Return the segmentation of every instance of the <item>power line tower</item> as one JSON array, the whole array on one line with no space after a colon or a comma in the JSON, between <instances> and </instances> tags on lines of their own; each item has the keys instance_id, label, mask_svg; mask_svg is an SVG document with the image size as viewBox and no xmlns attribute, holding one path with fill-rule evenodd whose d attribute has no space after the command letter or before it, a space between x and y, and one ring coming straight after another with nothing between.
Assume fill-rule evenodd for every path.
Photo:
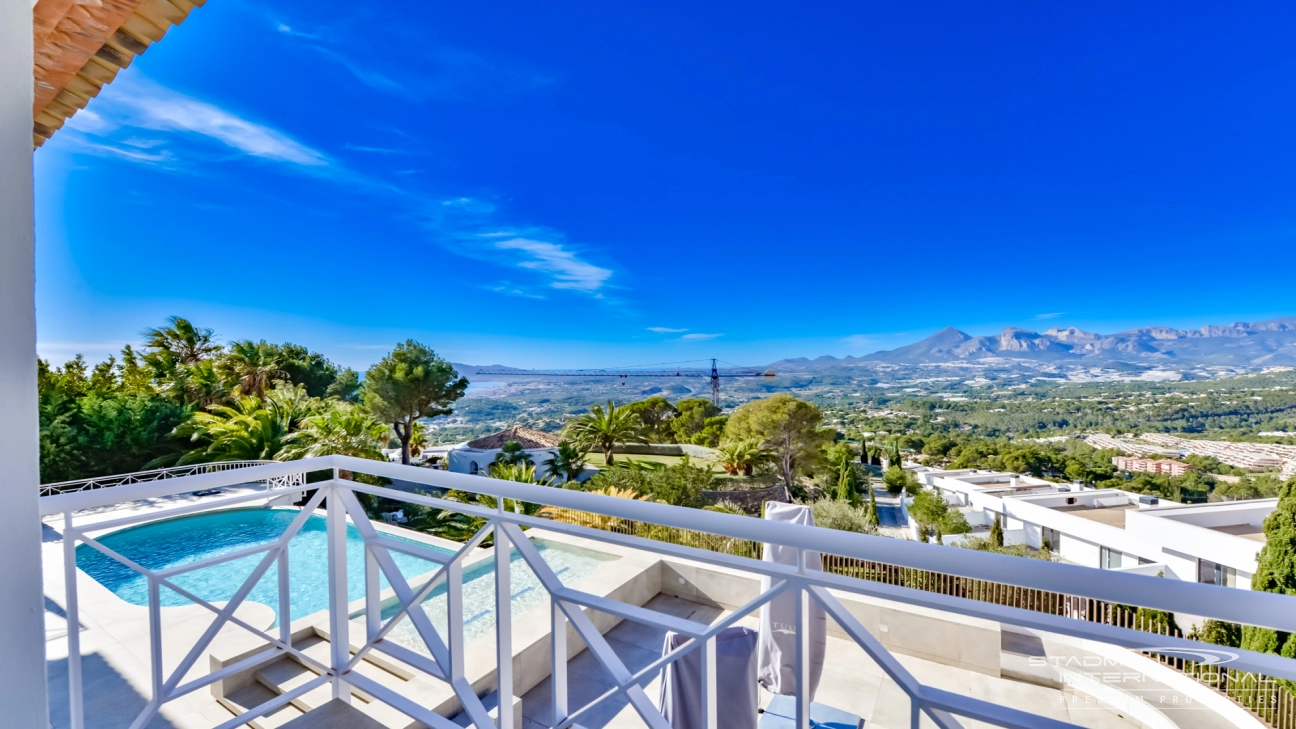
<instances>
[{"instance_id":1,"label":"power line tower","mask_svg":"<svg viewBox=\"0 0 1296 729\"><path fill-rule=\"evenodd\" d=\"M720 378L717 366L717 360L713 358L711 361L711 372L710 376L711 394L712 403L718 408L720 407Z\"/></svg>"}]
</instances>

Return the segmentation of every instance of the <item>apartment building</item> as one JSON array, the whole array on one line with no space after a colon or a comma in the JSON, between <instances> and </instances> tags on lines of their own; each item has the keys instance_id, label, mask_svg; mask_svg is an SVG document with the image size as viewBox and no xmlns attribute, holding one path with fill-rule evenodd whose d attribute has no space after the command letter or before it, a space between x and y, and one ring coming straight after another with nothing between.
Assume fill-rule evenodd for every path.
<instances>
[{"instance_id":1,"label":"apartment building","mask_svg":"<svg viewBox=\"0 0 1296 729\"><path fill-rule=\"evenodd\" d=\"M1142 472L1160 474L1171 476L1181 476L1195 469L1191 465L1177 461L1165 459L1153 459L1122 457L1113 457L1112 462L1118 469L1128 472Z\"/></svg>"}]
</instances>

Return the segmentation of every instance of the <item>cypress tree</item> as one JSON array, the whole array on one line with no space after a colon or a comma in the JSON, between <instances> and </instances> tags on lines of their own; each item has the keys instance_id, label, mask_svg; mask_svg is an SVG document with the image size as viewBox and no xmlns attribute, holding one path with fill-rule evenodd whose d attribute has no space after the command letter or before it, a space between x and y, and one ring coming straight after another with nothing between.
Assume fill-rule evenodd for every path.
<instances>
[{"instance_id":1,"label":"cypress tree","mask_svg":"<svg viewBox=\"0 0 1296 729\"><path fill-rule=\"evenodd\" d=\"M1267 544L1259 551L1258 568L1252 580L1252 589L1296 596L1296 477L1280 486L1278 504L1273 512L1263 521ZM1278 654L1290 658L1296 658L1296 634L1258 627L1243 626L1241 648L1249 650Z\"/></svg>"},{"instance_id":2,"label":"cypress tree","mask_svg":"<svg viewBox=\"0 0 1296 729\"><path fill-rule=\"evenodd\" d=\"M869 465L869 450L867 441L861 438L861 448L860 463L865 466Z\"/></svg>"},{"instance_id":3,"label":"cypress tree","mask_svg":"<svg viewBox=\"0 0 1296 729\"><path fill-rule=\"evenodd\" d=\"M880 525L880 520L877 508L876 496L871 487L868 489L869 499L865 515L865 522L871 526L876 527Z\"/></svg>"},{"instance_id":4,"label":"cypress tree","mask_svg":"<svg viewBox=\"0 0 1296 729\"><path fill-rule=\"evenodd\" d=\"M853 465L848 461L842 463L839 472L839 477L835 496L837 500L857 504L857 495L854 488Z\"/></svg>"},{"instance_id":5,"label":"cypress tree","mask_svg":"<svg viewBox=\"0 0 1296 729\"><path fill-rule=\"evenodd\" d=\"M992 523L990 531L990 540L995 547L1000 547L1004 546L1004 538L1002 528L998 519L996 518Z\"/></svg>"}]
</instances>

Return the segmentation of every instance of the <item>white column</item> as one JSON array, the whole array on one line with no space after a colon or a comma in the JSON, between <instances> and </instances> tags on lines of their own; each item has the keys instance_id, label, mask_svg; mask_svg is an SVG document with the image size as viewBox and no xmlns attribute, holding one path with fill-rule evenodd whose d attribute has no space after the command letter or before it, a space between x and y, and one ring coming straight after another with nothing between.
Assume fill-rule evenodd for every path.
<instances>
[{"instance_id":1,"label":"white column","mask_svg":"<svg viewBox=\"0 0 1296 729\"><path fill-rule=\"evenodd\" d=\"M32 157L33 51L32 2L0 2L0 498L5 503L0 515L0 635L0 706L4 706L4 725L18 727L48 727L41 565L40 560L41 537L37 503L39 478L34 295L34 242Z\"/></svg>"},{"instance_id":2,"label":"white column","mask_svg":"<svg viewBox=\"0 0 1296 729\"><path fill-rule=\"evenodd\" d=\"M329 488L326 507L327 528L326 537L328 548L327 558L329 574L328 583L329 591L331 666L336 673L348 664L351 657L350 650L348 610L347 537L346 511L338 492L343 488L336 477L336 470L335 477ZM345 681L339 678L333 681L333 696L351 704L351 690Z\"/></svg>"},{"instance_id":3,"label":"white column","mask_svg":"<svg viewBox=\"0 0 1296 729\"><path fill-rule=\"evenodd\" d=\"M496 633L497 645L497 690L499 698L497 719L498 729L511 729L514 725L512 700L514 683L513 678L512 619L511 600L511 544L502 524L497 523L494 532Z\"/></svg>"}]
</instances>

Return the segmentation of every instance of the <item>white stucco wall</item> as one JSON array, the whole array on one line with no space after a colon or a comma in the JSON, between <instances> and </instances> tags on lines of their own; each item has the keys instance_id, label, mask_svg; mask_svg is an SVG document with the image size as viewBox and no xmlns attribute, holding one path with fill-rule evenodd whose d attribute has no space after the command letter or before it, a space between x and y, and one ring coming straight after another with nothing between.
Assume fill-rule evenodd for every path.
<instances>
[{"instance_id":1,"label":"white stucco wall","mask_svg":"<svg viewBox=\"0 0 1296 729\"><path fill-rule=\"evenodd\" d=\"M460 473L472 473L472 463L477 463L478 471L481 475L488 475L490 465L502 451L501 449L480 450L464 447L451 450L447 453L448 471ZM537 480L544 478L548 473L548 468L543 464L555 454L556 449L535 449L525 451L531 458L535 465Z\"/></svg>"},{"instance_id":2,"label":"white stucco wall","mask_svg":"<svg viewBox=\"0 0 1296 729\"><path fill-rule=\"evenodd\" d=\"M0 253L0 465L0 490L5 506L0 511L0 651L0 706L4 706L3 726L40 728L48 725L42 584L40 559L41 531L38 509L39 468L34 295L34 237L32 151L33 51L32 2L11 0L0 5Z\"/></svg>"},{"instance_id":3,"label":"white stucco wall","mask_svg":"<svg viewBox=\"0 0 1296 729\"><path fill-rule=\"evenodd\" d=\"M1266 515L1273 510L1277 500L1169 507L1145 510L1127 515L1127 528L1146 535L1174 554L1178 561L1186 562L1186 557L1207 559L1233 568L1249 576L1257 570L1257 556L1264 543L1214 530L1207 527L1246 523L1259 526ZM1191 577L1180 574L1181 579L1196 579L1196 566L1194 562Z\"/></svg>"}]
</instances>

